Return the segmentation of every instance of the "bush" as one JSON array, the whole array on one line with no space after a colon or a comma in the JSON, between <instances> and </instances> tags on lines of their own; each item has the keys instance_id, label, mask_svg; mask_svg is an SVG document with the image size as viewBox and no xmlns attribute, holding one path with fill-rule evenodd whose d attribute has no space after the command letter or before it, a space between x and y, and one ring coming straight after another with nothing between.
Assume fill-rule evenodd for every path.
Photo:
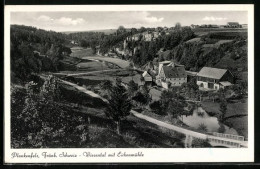
<instances>
[{"instance_id":1,"label":"bush","mask_svg":"<svg viewBox=\"0 0 260 169\"><path fill-rule=\"evenodd\" d=\"M161 115L166 115L166 113L162 111L162 106L160 101L155 101L151 103L150 103L149 107L151 108L154 113Z\"/></svg>"},{"instance_id":2,"label":"bush","mask_svg":"<svg viewBox=\"0 0 260 169\"><path fill-rule=\"evenodd\" d=\"M204 148L213 147L209 144L208 140L204 140L196 138L193 138L192 145L192 147L197 148Z\"/></svg>"}]
</instances>

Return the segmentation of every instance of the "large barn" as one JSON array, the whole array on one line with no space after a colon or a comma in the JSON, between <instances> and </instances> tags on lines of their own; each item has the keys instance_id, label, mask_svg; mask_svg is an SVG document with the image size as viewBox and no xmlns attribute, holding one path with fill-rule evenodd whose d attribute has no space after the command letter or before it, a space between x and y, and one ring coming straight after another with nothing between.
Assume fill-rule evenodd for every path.
<instances>
[{"instance_id":1,"label":"large barn","mask_svg":"<svg viewBox=\"0 0 260 169\"><path fill-rule=\"evenodd\" d=\"M203 67L197 75L197 85L201 88L212 90L218 90L221 88L225 88L232 85L234 82L234 77L232 73L229 70L225 69L221 69L209 67Z\"/></svg>"}]
</instances>

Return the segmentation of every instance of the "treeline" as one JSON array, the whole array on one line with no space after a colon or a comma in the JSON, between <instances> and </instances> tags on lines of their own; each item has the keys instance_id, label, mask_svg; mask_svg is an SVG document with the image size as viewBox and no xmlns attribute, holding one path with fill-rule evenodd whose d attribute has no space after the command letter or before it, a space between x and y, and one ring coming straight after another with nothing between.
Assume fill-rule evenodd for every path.
<instances>
[{"instance_id":1,"label":"treeline","mask_svg":"<svg viewBox=\"0 0 260 169\"><path fill-rule=\"evenodd\" d=\"M203 47L203 43L195 42L197 43L183 43L175 47L171 52L172 58L173 58L178 62L181 64L185 65L185 69L188 70L195 71L199 71L202 67L206 66L213 67L226 68L232 71L234 71L238 68L236 64L234 63L240 59L240 65L238 65L244 69L242 70L247 70L247 51L245 47L247 45L247 41L245 39L237 38L230 43L226 43L222 44L217 48L208 48L208 49ZM225 56L231 60L233 64L227 65L218 65L218 64L224 56Z\"/></svg>"},{"instance_id":2,"label":"treeline","mask_svg":"<svg viewBox=\"0 0 260 169\"><path fill-rule=\"evenodd\" d=\"M58 70L60 63L59 61L63 59L63 58L71 53L71 49L65 46L69 43L65 34L59 33L52 31L47 31L33 27L29 26L17 25L11 25L11 60L12 82L24 82L29 77L31 73L37 73L43 71L54 71Z\"/></svg>"},{"instance_id":3,"label":"treeline","mask_svg":"<svg viewBox=\"0 0 260 169\"><path fill-rule=\"evenodd\" d=\"M151 41L147 42L142 40L135 42L129 42L129 46L133 48L136 47L138 48L134 55L133 54L132 60L135 65L137 65L141 66L145 64L149 61L153 61L155 59L161 61L164 59L159 59L158 51L163 48L163 51L167 50L171 50L180 44L181 44L186 41L195 37L195 35L193 31L189 28L188 27L184 27L184 28L171 32L167 36L166 34L158 37L158 38L153 41ZM173 59L173 57L170 57L169 60Z\"/></svg>"},{"instance_id":4,"label":"treeline","mask_svg":"<svg viewBox=\"0 0 260 169\"><path fill-rule=\"evenodd\" d=\"M119 26L119 27L114 33L108 34L108 35L102 32L84 32L72 33L68 34L68 38L77 42L79 42L79 45L82 47L91 47L95 54L96 48L96 46L100 46L100 52L104 54L105 53L106 53L113 47L124 40L129 36L137 33L141 33L147 30L151 30L150 29L142 27L139 29L134 28L128 29L124 28L123 26Z\"/></svg>"}]
</instances>

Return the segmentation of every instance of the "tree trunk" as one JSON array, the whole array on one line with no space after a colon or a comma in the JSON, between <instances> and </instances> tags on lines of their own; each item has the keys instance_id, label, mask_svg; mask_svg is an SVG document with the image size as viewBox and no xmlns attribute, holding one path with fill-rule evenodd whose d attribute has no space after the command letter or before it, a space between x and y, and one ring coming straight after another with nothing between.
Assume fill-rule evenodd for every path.
<instances>
[{"instance_id":1,"label":"tree trunk","mask_svg":"<svg viewBox=\"0 0 260 169\"><path fill-rule=\"evenodd\" d=\"M121 135L120 134L120 120L116 122L117 126L117 134Z\"/></svg>"}]
</instances>

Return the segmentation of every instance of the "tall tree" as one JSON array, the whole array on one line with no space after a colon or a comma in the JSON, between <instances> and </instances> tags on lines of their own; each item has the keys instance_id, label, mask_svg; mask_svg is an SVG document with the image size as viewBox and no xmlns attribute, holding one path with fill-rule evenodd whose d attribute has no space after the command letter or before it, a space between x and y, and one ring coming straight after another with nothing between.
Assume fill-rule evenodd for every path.
<instances>
[{"instance_id":1,"label":"tall tree","mask_svg":"<svg viewBox=\"0 0 260 169\"><path fill-rule=\"evenodd\" d=\"M138 88L138 84L136 83L132 80L128 83L128 92L130 96L132 96L137 92Z\"/></svg>"},{"instance_id":2,"label":"tall tree","mask_svg":"<svg viewBox=\"0 0 260 169\"><path fill-rule=\"evenodd\" d=\"M105 112L108 117L114 121L117 125L117 133L120 134L121 126L121 120L125 119L130 113L130 111L132 107L131 101L125 88L122 86L120 81L117 81L115 86L112 87L110 91L110 96L108 100L109 103L107 108Z\"/></svg>"}]
</instances>

